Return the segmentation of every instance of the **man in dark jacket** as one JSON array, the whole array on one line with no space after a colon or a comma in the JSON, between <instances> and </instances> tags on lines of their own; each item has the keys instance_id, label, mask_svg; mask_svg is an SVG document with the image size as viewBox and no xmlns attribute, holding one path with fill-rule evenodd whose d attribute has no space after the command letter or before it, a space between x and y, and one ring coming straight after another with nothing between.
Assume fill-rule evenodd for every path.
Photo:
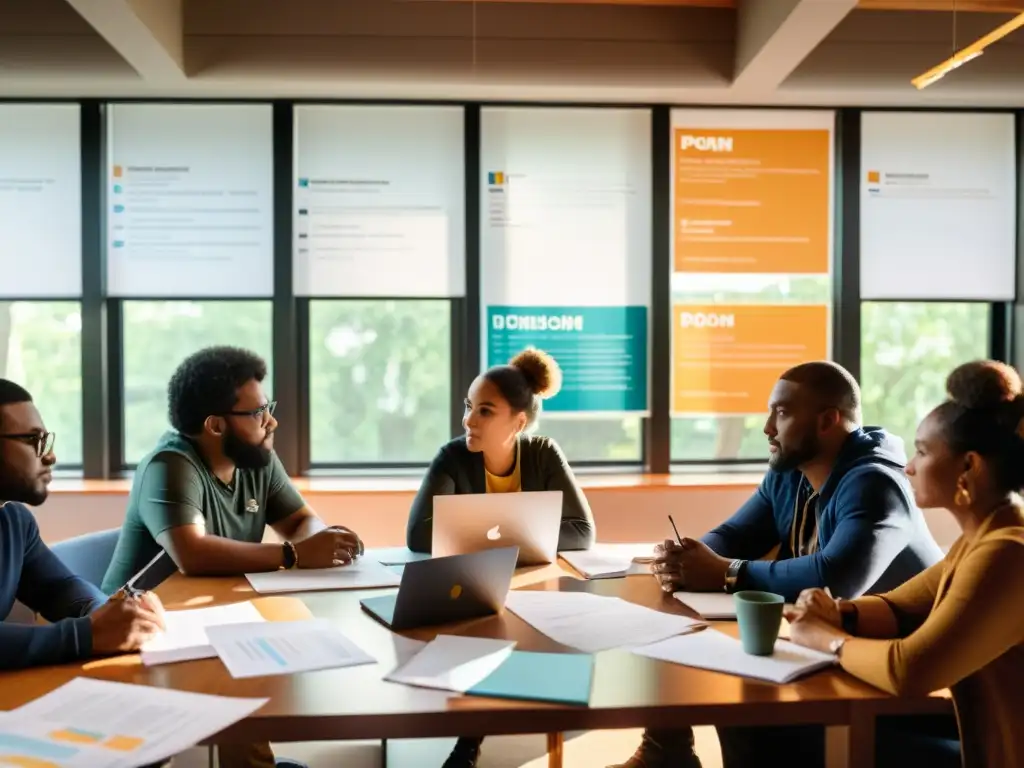
<instances>
[{"instance_id":1,"label":"man in dark jacket","mask_svg":"<svg viewBox=\"0 0 1024 768\"><path fill-rule=\"evenodd\" d=\"M829 588L835 596L847 598L893 589L942 558L942 553L930 533L903 472L906 459L900 440L878 428L861 428L860 389L850 373L832 362L809 362L785 372L772 391L765 429L770 451L769 471L754 496L727 521L698 540L667 541L656 550L655 572L665 591L734 591L745 589L775 592L792 602L804 588ZM718 728L725 768L738 768L757 764L774 751L786 755L791 768L824 765L824 734L819 727L796 726L783 728ZM701 764L693 750L692 729L646 732L640 750L620 768L695 768Z\"/></svg>"}]
</instances>

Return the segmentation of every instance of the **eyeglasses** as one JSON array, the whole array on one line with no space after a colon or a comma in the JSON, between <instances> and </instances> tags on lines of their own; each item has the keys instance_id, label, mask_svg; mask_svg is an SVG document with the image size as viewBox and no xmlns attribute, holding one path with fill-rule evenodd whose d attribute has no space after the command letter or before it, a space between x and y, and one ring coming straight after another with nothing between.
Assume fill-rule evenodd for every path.
<instances>
[{"instance_id":1,"label":"eyeglasses","mask_svg":"<svg viewBox=\"0 0 1024 768\"><path fill-rule=\"evenodd\" d=\"M229 411L220 415L229 416L249 416L265 424L271 415L272 416L276 407L276 401L270 401L258 408L250 410L235 410Z\"/></svg>"},{"instance_id":2,"label":"eyeglasses","mask_svg":"<svg viewBox=\"0 0 1024 768\"><path fill-rule=\"evenodd\" d=\"M0 438L13 440L35 446L36 453L39 458L47 455L52 452L55 442L55 433L51 432L34 432L32 433L10 434L0 434Z\"/></svg>"}]
</instances>

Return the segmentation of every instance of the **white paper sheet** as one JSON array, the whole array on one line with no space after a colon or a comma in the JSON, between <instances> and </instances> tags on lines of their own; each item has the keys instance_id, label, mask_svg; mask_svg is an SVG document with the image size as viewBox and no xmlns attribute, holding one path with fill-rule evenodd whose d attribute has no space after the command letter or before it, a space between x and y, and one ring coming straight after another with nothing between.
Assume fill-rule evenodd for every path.
<instances>
[{"instance_id":1,"label":"white paper sheet","mask_svg":"<svg viewBox=\"0 0 1024 768\"><path fill-rule=\"evenodd\" d=\"M674 593L673 597L690 608L696 611L706 620L736 620L736 613L734 596L730 594L709 592L688 592L682 591Z\"/></svg>"},{"instance_id":2,"label":"white paper sheet","mask_svg":"<svg viewBox=\"0 0 1024 768\"><path fill-rule=\"evenodd\" d=\"M361 589L396 587L401 583L401 576L375 560L363 557L350 565L325 569L298 569L259 573L246 574L246 578L257 593L266 594L305 591Z\"/></svg>"},{"instance_id":3,"label":"white paper sheet","mask_svg":"<svg viewBox=\"0 0 1024 768\"><path fill-rule=\"evenodd\" d=\"M407 663L397 668L385 677L387 681L422 687L464 692L482 681L508 659L515 647L515 641L457 636L439 635Z\"/></svg>"},{"instance_id":4,"label":"white paper sheet","mask_svg":"<svg viewBox=\"0 0 1024 768\"><path fill-rule=\"evenodd\" d=\"M325 618L300 621L228 625L208 628L208 634L212 646L233 677L240 678L286 674L375 663L376 659L365 652Z\"/></svg>"},{"instance_id":5,"label":"white paper sheet","mask_svg":"<svg viewBox=\"0 0 1024 768\"><path fill-rule=\"evenodd\" d=\"M264 622L264 618L250 601L241 603L197 609L167 612L165 616L166 631L142 646L141 661L147 666L216 657L216 652L209 643L206 629L212 626L243 623Z\"/></svg>"},{"instance_id":6,"label":"white paper sheet","mask_svg":"<svg viewBox=\"0 0 1024 768\"><path fill-rule=\"evenodd\" d=\"M782 684L790 682L800 677L830 666L834 663L834 656L797 645L785 640L778 640L772 656L757 656L745 653L739 640L712 629L706 630L682 637L675 637L650 645L633 649L635 654L664 661Z\"/></svg>"},{"instance_id":7,"label":"white paper sheet","mask_svg":"<svg viewBox=\"0 0 1024 768\"><path fill-rule=\"evenodd\" d=\"M130 768L160 762L189 748L253 713L265 704L268 699L244 699L205 695L152 687L96 680L80 677L0 718L0 765L12 765L69 768Z\"/></svg>"},{"instance_id":8,"label":"white paper sheet","mask_svg":"<svg viewBox=\"0 0 1024 768\"><path fill-rule=\"evenodd\" d=\"M656 544L603 544L599 543L589 550L560 552L559 555L578 572L589 579L612 578L650 573L650 564L653 560L653 551Z\"/></svg>"},{"instance_id":9,"label":"white paper sheet","mask_svg":"<svg viewBox=\"0 0 1024 768\"><path fill-rule=\"evenodd\" d=\"M609 649L645 645L703 626L703 622L677 615L657 611L616 598L582 593L534 591L510 591L506 601L506 608L555 641L586 653L594 653Z\"/></svg>"}]
</instances>

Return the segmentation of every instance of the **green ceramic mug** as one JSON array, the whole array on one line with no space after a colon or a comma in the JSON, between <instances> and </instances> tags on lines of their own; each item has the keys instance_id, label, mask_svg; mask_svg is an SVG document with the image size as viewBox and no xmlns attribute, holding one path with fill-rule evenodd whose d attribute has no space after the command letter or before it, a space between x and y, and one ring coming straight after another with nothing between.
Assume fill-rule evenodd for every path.
<instances>
[{"instance_id":1,"label":"green ceramic mug","mask_svg":"<svg viewBox=\"0 0 1024 768\"><path fill-rule=\"evenodd\" d=\"M747 590L734 593L734 600L741 643L745 652L754 655L772 655L780 631L784 605L784 599L781 595L761 591Z\"/></svg>"}]
</instances>

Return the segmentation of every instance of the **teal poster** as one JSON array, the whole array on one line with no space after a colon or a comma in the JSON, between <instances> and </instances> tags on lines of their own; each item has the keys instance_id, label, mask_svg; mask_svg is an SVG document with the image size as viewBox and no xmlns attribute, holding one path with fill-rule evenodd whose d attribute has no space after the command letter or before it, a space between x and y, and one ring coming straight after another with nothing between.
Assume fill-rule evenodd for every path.
<instances>
[{"instance_id":1,"label":"teal poster","mask_svg":"<svg viewBox=\"0 0 1024 768\"><path fill-rule=\"evenodd\" d=\"M488 306L486 336L487 365L505 364L517 353L528 347L535 347L550 353L561 366L563 377L561 392L543 404L547 412L606 413L647 412L648 332L647 306Z\"/></svg>"}]
</instances>

